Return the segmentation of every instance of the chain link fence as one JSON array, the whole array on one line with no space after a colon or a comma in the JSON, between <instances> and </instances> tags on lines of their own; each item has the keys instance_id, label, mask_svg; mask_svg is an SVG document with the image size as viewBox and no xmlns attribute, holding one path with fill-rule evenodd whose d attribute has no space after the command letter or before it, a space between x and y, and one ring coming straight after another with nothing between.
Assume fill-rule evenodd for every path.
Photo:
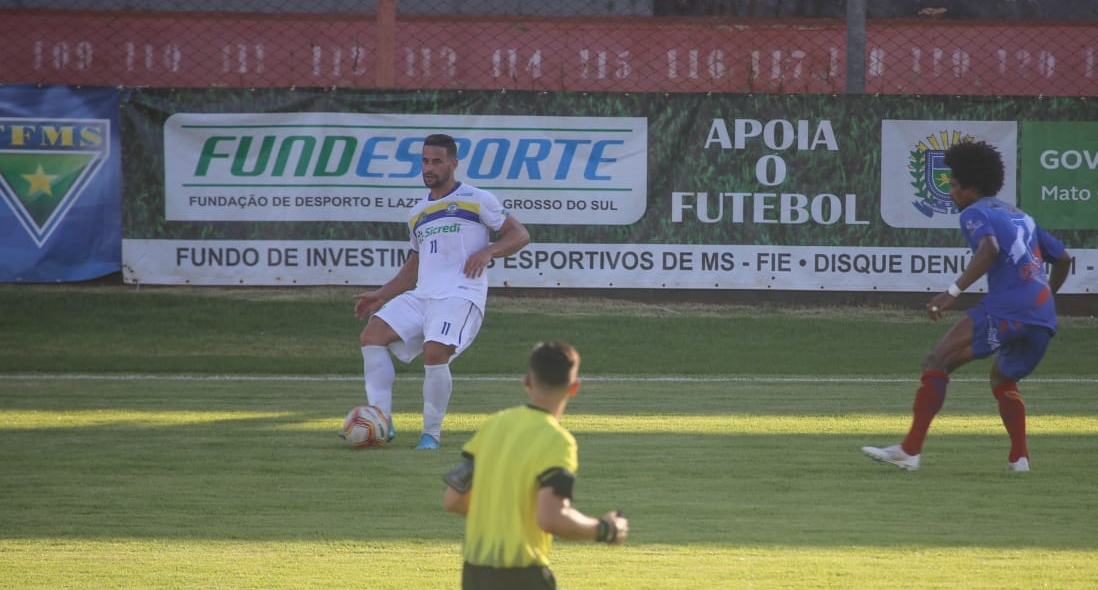
<instances>
[{"instance_id":1,"label":"chain link fence","mask_svg":"<svg viewBox=\"0 0 1098 590\"><path fill-rule=\"evenodd\" d=\"M182 11L178 0L0 0L0 18L9 32L0 48L0 84L24 83L145 87L330 87L397 90L458 89L596 92L837 93L1090 96L1098 87L1098 3L1082 0L541 0L189 0Z\"/></svg>"}]
</instances>

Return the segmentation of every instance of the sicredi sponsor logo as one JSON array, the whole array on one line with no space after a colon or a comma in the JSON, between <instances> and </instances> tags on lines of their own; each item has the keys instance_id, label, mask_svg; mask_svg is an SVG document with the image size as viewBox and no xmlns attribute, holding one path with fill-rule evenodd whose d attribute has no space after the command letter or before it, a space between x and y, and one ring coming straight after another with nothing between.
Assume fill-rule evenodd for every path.
<instances>
[{"instance_id":1,"label":"sicredi sponsor logo","mask_svg":"<svg viewBox=\"0 0 1098 590\"><path fill-rule=\"evenodd\" d=\"M429 227L415 231L420 242L432 236L443 233L461 233L461 227L459 223L454 223L443 226L437 226Z\"/></svg>"},{"instance_id":2,"label":"sicredi sponsor logo","mask_svg":"<svg viewBox=\"0 0 1098 590\"><path fill-rule=\"evenodd\" d=\"M647 167L647 124L644 118L520 117L407 115L368 115L337 113L299 113L291 114L174 114L164 126L168 220L406 221L409 209L427 193L422 180L421 155L425 136L438 132L452 134L458 146L456 178L495 193L523 222L567 224L629 224L640 218L646 205ZM550 207L523 207L525 202L557 203Z\"/></svg>"}]
</instances>

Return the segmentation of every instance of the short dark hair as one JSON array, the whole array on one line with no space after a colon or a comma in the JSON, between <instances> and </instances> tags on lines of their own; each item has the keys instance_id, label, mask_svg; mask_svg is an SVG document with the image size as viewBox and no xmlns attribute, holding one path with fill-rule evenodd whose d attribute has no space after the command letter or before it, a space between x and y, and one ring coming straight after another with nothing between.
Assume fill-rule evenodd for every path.
<instances>
[{"instance_id":1,"label":"short dark hair","mask_svg":"<svg viewBox=\"0 0 1098 590\"><path fill-rule=\"evenodd\" d=\"M954 144L947 149L944 155L944 162L951 170L952 177L964 188L974 187L983 196L996 196L1004 185L1005 171L1002 156L996 147L983 141L973 141L969 140Z\"/></svg>"},{"instance_id":2,"label":"short dark hair","mask_svg":"<svg viewBox=\"0 0 1098 590\"><path fill-rule=\"evenodd\" d=\"M535 345L530 355L529 366L533 379L537 382L548 387L557 388L565 388L574 382L578 373L580 362L580 355L574 347L567 343L559 341L545 341Z\"/></svg>"},{"instance_id":3,"label":"short dark hair","mask_svg":"<svg viewBox=\"0 0 1098 590\"><path fill-rule=\"evenodd\" d=\"M427 136L424 141L425 146L441 147L445 149L449 157L457 159L457 147L456 142L452 136L440 133L438 134L432 134Z\"/></svg>"}]
</instances>

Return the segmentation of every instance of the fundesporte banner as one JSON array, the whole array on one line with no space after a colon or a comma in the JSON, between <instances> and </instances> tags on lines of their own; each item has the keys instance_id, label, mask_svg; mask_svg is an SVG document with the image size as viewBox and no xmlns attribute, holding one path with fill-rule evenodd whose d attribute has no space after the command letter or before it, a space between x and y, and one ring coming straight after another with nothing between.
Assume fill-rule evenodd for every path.
<instances>
[{"instance_id":1,"label":"fundesporte banner","mask_svg":"<svg viewBox=\"0 0 1098 590\"><path fill-rule=\"evenodd\" d=\"M171 221L296 221L407 222L409 211L424 195L420 164L423 137L443 128L456 137L462 179L500 194L507 208L527 212L523 218L532 223L623 225L634 223L643 215L646 204L647 137L644 118L617 117L503 116L328 113L213 114L179 113L170 116L164 128L166 220Z\"/></svg>"},{"instance_id":2,"label":"fundesporte banner","mask_svg":"<svg viewBox=\"0 0 1098 590\"><path fill-rule=\"evenodd\" d=\"M236 285L383 284L408 257L406 211L424 193L417 160L423 137L436 131L454 134L460 145L458 178L493 191L531 231L534 243L516 255L495 261L490 276L492 286L584 288L753 289L917 292L940 290L962 272L969 259L945 185L941 153L955 142L978 137L996 144L1006 157L1009 200L1016 201L1020 165L1030 159L1025 131L1030 120L1082 121L1095 116L1086 100L1005 98L992 103L983 99L858 96L475 93L438 91L399 95L320 90L139 90L123 104L127 198L124 210L123 273L131 283ZM1069 207L1074 226L1057 231L1078 258L1064 292L1085 293L1098 289L1098 214L1076 201L1047 200L1037 216L1056 220L1060 206ZM1069 156L1070 166L1090 165Z\"/></svg>"}]
</instances>

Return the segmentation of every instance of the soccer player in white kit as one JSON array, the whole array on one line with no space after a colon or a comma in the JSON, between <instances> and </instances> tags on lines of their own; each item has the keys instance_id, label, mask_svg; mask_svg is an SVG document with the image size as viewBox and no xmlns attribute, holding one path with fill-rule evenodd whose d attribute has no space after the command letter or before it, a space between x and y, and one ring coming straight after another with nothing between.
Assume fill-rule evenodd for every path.
<instances>
[{"instance_id":1,"label":"soccer player in white kit","mask_svg":"<svg viewBox=\"0 0 1098 590\"><path fill-rule=\"evenodd\" d=\"M494 194L455 180L454 173L458 165L456 141L447 134L431 134L425 139L422 154L422 178L430 193L412 209L409 219L411 254L395 276L376 290L356 294L355 315L360 320L370 317L360 335L367 401L392 418L392 394L395 372L392 355L408 364L422 353L425 373L423 385L423 430L416 449L431 450L439 449L441 429L452 391L452 378L449 363L472 343L481 327L488 289L486 269L493 258L512 255L530 242L528 230L505 209ZM492 231L499 234L497 241L491 242Z\"/></svg>"}]
</instances>

